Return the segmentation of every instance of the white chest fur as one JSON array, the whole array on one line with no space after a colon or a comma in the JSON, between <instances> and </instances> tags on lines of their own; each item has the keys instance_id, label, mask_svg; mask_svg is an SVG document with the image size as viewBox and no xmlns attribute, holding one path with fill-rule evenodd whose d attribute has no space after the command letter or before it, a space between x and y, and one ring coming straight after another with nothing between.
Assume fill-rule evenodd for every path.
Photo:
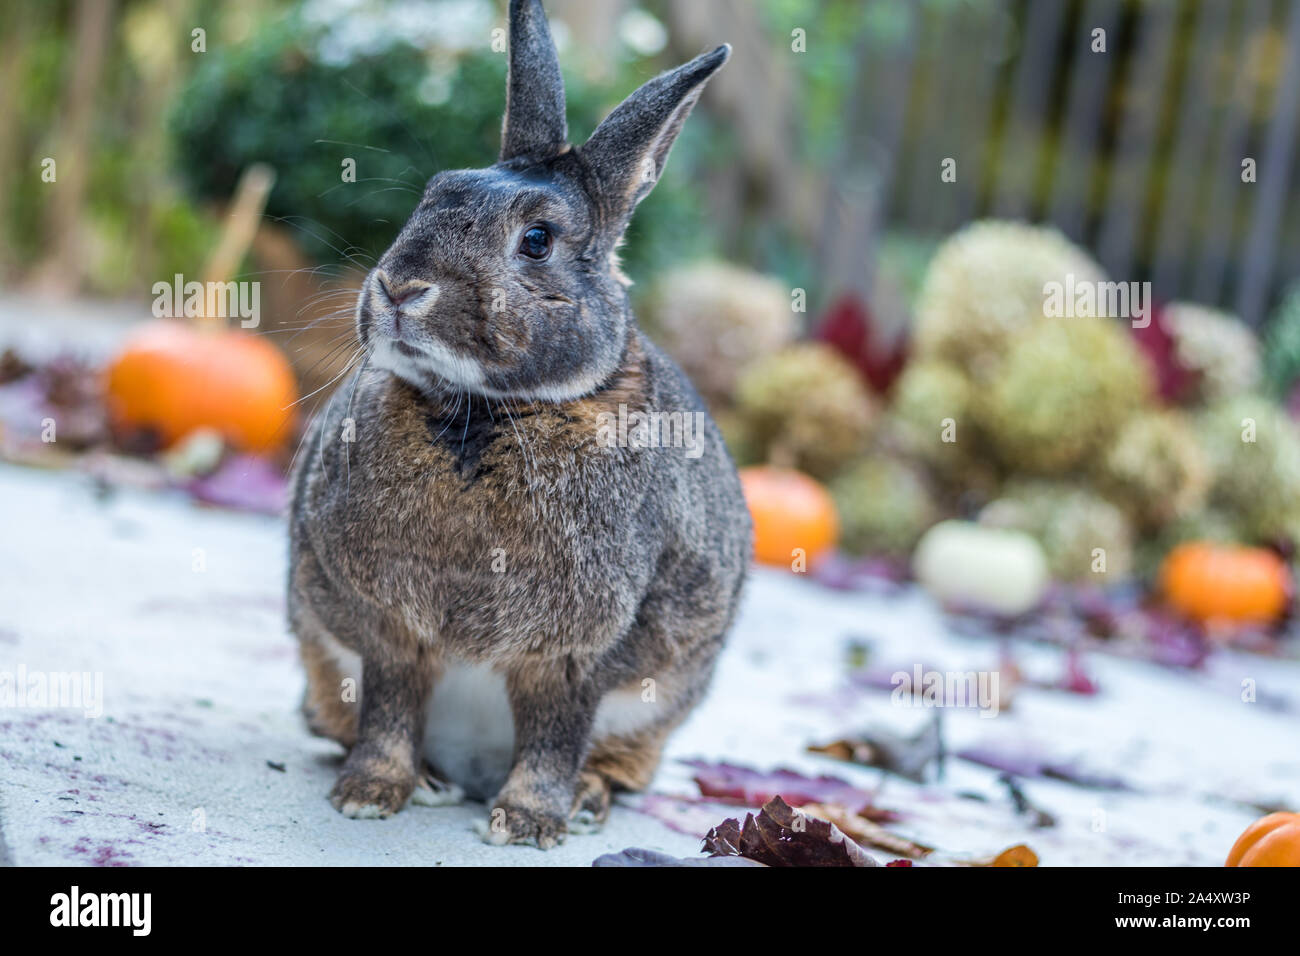
<instances>
[{"instance_id":1,"label":"white chest fur","mask_svg":"<svg viewBox=\"0 0 1300 956\"><path fill-rule=\"evenodd\" d=\"M485 664L453 663L446 667L434 686L426 715L424 749L426 759L446 780L459 784L473 798L487 800L493 798L504 782L512 762L514 743L514 723L507 695L504 675Z\"/></svg>"}]
</instances>

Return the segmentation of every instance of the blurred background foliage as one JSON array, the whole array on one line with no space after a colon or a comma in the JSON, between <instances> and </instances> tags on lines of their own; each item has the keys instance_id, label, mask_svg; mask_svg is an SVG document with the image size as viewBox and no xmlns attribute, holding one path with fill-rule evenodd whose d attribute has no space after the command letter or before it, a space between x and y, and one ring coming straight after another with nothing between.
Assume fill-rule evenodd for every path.
<instances>
[{"instance_id":1,"label":"blurred background foliage","mask_svg":"<svg viewBox=\"0 0 1300 956\"><path fill-rule=\"evenodd\" d=\"M545 0L568 84L570 139L581 144L609 110L645 80L725 40L736 50L683 130L662 179L635 216L623 254L639 317L699 386L741 465L798 467L835 503L847 551L901 560L939 518L968 519L1034 536L1054 577L1092 582L1094 546L1110 554L1112 578L1156 578L1161 560L1187 540L1300 550L1300 289L1288 283L1300 261L1300 205L1292 197L1300 124L1300 5L1272 0ZM505 82L505 0L11 0L0 26L0 282L34 291L145 301L158 280L229 275L217 242L233 232L232 197L250 169L272 168L275 182L239 272L263 281L262 325L291 361L303 395L324 397L356 358L350 316L358 281L400 228L432 173L491 164L497 154ZM1043 309L1047 282L1151 281L1155 302L1134 313L1057 321ZM1260 443L1240 438L1242 420L1259 424ZM961 443L936 431L939 422L960 423ZM57 185L41 179L48 159L58 161Z\"/></svg>"},{"instance_id":2,"label":"blurred background foliage","mask_svg":"<svg viewBox=\"0 0 1300 956\"><path fill-rule=\"evenodd\" d=\"M1197 298L1217 305L1234 295L1239 245L1248 241L1253 215L1246 201L1218 200L1210 183L1223 172L1210 147L1227 140L1261 153L1289 77L1285 3L1198 4L1165 0L925 0L863 4L855 0L606 0L555 0L550 7L568 79L572 133L579 141L613 104L654 73L726 37L739 51L675 149L667 174L633 224L626 251L630 274L641 280L676 262L712 256L743 262L808 290L815 309L828 305L843 287L869 286L878 272L905 303L935 240L981 215L1056 221L1071 239L1096 247L1110 272L1157 280L1158 295L1186 298L1193 273L1223 274L1217 284L1200 276ZM119 296L141 296L156 277L198 270L241 169L264 160L279 172L267 215L293 230L307 260L323 265L375 256L394 234L424 180L437 169L487 164L496 155L505 65L491 32L504 25L504 3L487 0L11 0L2 30L0 277L7 282ZM1283 265L1299 256L1296 204L1287 201L1271 245ZM62 158L60 204L37 175L46 156ZM1109 26L1105 67L1090 54L1087 25ZM938 163L951 155L962 164L956 186L937 185ZM1203 114L1209 133L1183 137L1191 113ZM340 162L356 158L358 183L341 183ZM1267 296L1280 298L1281 278L1269 274ZM204 30L204 52L194 50L193 30Z\"/></svg>"},{"instance_id":3,"label":"blurred background foliage","mask_svg":"<svg viewBox=\"0 0 1300 956\"><path fill-rule=\"evenodd\" d=\"M266 214L295 227L305 251L318 263L346 256L368 264L383 251L416 202L426 180L439 170L489 165L498 151L506 59L483 44L459 51L415 46L407 36L382 33L373 43L353 43L294 9L228 55L205 59L173 101L171 126L180 169L191 196L216 203L231 195L242 169L261 160L284 172L272 194ZM708 249L705 208L693 167L708 159L686 148L657 201L644 209L628 251L629 267L643 273ZM620 79L594 84L578 71L568 77L568 106L574 135L591 131L604 113L636 84L638 77L626 62ZM348 158L356 162L356 183L341 182L341 167ZM491 7L480 3L481 30L476 39L489 34Z\"/></svg>"}]
</instances>

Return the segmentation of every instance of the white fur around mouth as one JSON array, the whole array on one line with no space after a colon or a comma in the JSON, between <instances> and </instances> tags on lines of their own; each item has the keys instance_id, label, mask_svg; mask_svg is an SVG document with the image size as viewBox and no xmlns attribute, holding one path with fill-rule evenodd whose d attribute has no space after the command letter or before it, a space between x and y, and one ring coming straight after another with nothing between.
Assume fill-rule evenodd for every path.
<instances>
[{"instance_id":1,"label":"white fur around mouth","mask_svg":"<svg viewBox=\"0 0 1300 956\"><path fill-rule=\"evenodd\" d=\"M601 384L602 378L595 374L582 374L564 382L553 384L545 384L515 392L507 392L485 387L478 389L483 395L493 398L562 403L576 400L592 393Z\"/></svg>"},{"instance_id":2,"label":"white fur around mouth","mask_svg":"<svg viewBox=\"0 0 1300 956\"><path fill-rule=\"evenodd\" d=\"M594 392L602 380L598 374L581 374L568 381L517 390L500 390L485 385L486 375L481 365L473 359L458 355L441 343L430 341L407 343L424 354L418 360L397 350L392 339L377 336L370 364L374 367L388 370L411 384L421 388L428 386L434 377L439 377L454 386L462 387L489 398L560 403L576 400Z\"/></svg>"},{"instance_id":3,"label":"white fur around mouth","mask_svg":"<svg viewBox=\"0 0 1300 956\"><path fill-rule=\"evenodd\" d=\"M371 361L375 367L387 369L410 383L420 387L427 386L434 375L439 376L454 385L472 389L480 389L485 379L485 374L480 364L472 359L457 355L444 345L435 341L423 341L407 343L423 353L422 358L417 360L398 351L390 338L377 338Z\"/></svg>"},{"instance_id":4,"label":"white fur around mouth","mask_svg":"<svg viewBox=\"0 0 1300 956\"><path fill-rule=\"evenodd\" d=\"M395 341L376 328L372 332L373 346L369 362L372 367L389 371L418 388L429 387L432 378L437 377L454 386L464 388L488 398L561 403L577 400L594 392L608 374L597 371L582 372L563 382L541 384L528 389L510 390L495 389L486 385L487 374L479 361L459 354L435 339L410 341L405 344L422 352L419 358L404 354L395 347ZM366 308L365 297L359 297L357 305L358 315ZM439 289L433 285L434 298Z\"/></svg>"}]
</instances>

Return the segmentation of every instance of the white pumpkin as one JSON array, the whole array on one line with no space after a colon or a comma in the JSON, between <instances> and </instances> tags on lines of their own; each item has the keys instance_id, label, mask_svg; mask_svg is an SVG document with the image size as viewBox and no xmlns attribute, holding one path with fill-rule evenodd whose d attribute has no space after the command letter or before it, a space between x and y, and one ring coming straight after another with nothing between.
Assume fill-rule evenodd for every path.
<instances>
[{"instance_id":1,"label":"white pumpkin","mask_svg":"<svg viewBox=\"0 0 1300 956\"><path fill-rule=\"evenodd\" d=\"M1046 559L1041 546L1031 537L1018 531L986 527L967 521L949 520L935 525L923 536L914 553L913 569L917 579L941 604L972 608L1013 616L1032 610L1042 599L1050 580Z\"/></svg>"}]
</instances>

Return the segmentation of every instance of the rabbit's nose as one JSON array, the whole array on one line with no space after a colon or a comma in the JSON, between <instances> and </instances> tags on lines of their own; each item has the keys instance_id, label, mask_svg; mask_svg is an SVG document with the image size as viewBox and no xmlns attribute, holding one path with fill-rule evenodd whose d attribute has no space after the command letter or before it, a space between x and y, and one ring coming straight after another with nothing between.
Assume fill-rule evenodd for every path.
<instances>
[{"instance_id":1,"label":"rabbit's nose","mask_svg":"<svg viewBox=\"0 0 1300 956\"><path fill-rule=\"evenodd\" d=\"M379 291L395 311L419 298L436 296L437 288L434 284L418 280L412 280L396 286L385 273L377 272L376 278Z\"/></svg>"}]
</instances>

